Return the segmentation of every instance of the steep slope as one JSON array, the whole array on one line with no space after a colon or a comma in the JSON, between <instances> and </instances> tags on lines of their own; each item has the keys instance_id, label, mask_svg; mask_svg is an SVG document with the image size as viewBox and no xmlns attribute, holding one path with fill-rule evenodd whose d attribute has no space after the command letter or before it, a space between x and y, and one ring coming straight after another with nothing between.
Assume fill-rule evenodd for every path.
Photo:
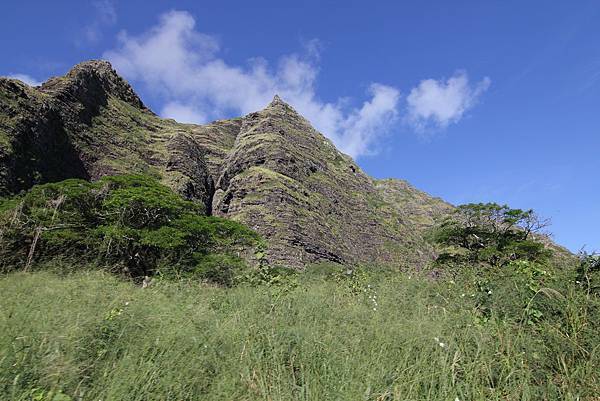
<instances>
[{"instance_id":1,"label":"steep slope","mask_svg":"<svg viewBox=\"0 0 600 401\"><path fill-rule=\"evenodd\" d=\"M237 119L216 121L206 125L183 124L159 118L146 108L130 86L118 76L108 62L92 61L77 65L65 76L52 79L37 88L32 88L18 81L0 78L0 195L12 194L38 183L73 177L92 179L109 174L139 172L156 176L188 198L203 203L207 212L244 222L262 234L269 242L268 256L272 262L298 268L308 263L330 261L347 264L392 264L399 267L422 265L433 257L433 250L423 239L423 232L451 209L450 205L419 191L400 180L374 180L366 175L351 158L341 153L305 119L277 96L264 110Z\"/></svg>"},{"instance_id":2,"label":"steep slope","mask_svg":"<svg viewBox=\"0 0 600 401\"><path fill-rule=\"evenodd\" d=\"M159 118L146 108L130 86L116 74L108 62L92 61L75 66L66 76L53 78L38 88L31 88L19 81L0 78L0 195L14 193L38 183L73 177L92 179L111 174L138 172L159 176L190 199L197 199L210 206L212 190L203 149L191 137L191 127Z\"/></svg>"},{"instance_id":3,"label":"steep slope","mask_svg":"<svg viewBox=\"0 0 600 401\"><path fill-rule=\"evenodd\" d=\"M19 81L0 78L0 196L18 192L42 181L56 181L71 177L89 178L82 164L75 146L66 132L58 111L47 95L37 89L31 88Z\"/></svg>"},{"instance_id":4,"label":"steep slope","mask_svg":"<svg viewBox=\"0 0 600 401\"><path fill-rule=\"evenodd\" d=\"M421 263L431 256L431 251L422 239L421 231L427 224L416 225L419 215L416 203L405 213L387 193L396 191L398 201L404 199L397 193L405 193L407 199L412 196L406 188L397 187L387 192L360 169L351 158L339 152L328 139L318 132L302 117L276 96L272 103L263 110L245 117L233 148L226 160L217 184L213 207L214 213L245 222L270 238L271 251L277 260L290 265L296 265L326 260L342 263L392 263L396 265ZM427 197L430 202L443 204L443 202Z\"/></svg>"}]
</instances>

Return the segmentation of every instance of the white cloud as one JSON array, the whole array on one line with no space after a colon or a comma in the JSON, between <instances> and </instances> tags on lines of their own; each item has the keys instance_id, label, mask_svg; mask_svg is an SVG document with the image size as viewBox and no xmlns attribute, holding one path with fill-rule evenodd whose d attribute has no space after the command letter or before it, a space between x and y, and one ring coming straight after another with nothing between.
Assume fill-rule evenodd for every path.
<instances>
[{"instance_id":1,"label":"white cloud","mask_svg":"<svg viewBox=\"0 0 600 401\"><path fill-rule=\"evenodd\" d=\"M102 31L104 27L110 26L115 24L117 20L117 13L112 0L99 0L93 2L94 11L93 15L94 17L93 21L84 27L84 36L87 41L91 43L98 42L102 36Z\"/></svg>"},{"instance_id":2,"label":"white cloud","mask_svg":"<svg viewBox=\"0 0 600 401\"><path fill-rule=\"evenodd\" d=\"M371 84L370 91L372 95L372 100L364 103L361 109L353 111L345 120L342 125L344 134L348 140L348 154L362 154L368 152L370 143L372 139L377 137L379 132L385 130L387 126L391 125L397 114L396 108L399 98L399 92L395 89L391 87L379 84Z\"/></svg>"},{"instance_id":3,"label":"white cloud","mask_svg":"<svg viewBox=\"0 0 600 401\"><path fill-rule=\"evenodd\" d=\"M143 35L131 36L124 32L119 35L119 47L104 54L119 72L129 79L142 82L165 100L161 115L191 122L205 122L209 119L221 118L228 112L247 113L261 109L268 104L274 95L278 94L314 124L316 128L331 139L343 151L354 157L370 153L379 138L388 131L398 113L399 91L392 87L374 83L369 88L370 98L357 108L348 108L343 98L331 103L321 101L316 95L317 66L319 46L317 41L308 41L304 55L292 54L281 57L274 68L261 58L252 59L244 66L231 65L219 57L220 46L216 38L195 31L195 20L188 12L172 11L162 15L158 24Z\"/></svg>"},{"instance_id":4,"label":"white cloud","mask_svg":"<svg viewBox=\"0 0 600 401\"><path fill-rule=\"evenodd\" d=\"M430 127L445 128L450 124L458 122L468 110L476 104L481 94L486 91L491 84L491 80L487 77L473 86L469 84L468 75L464 72L459 72L446 81L430 79L421 81L417 87L413 88L407 98L409 122L420 132Z\"/></svg>"},{"instance_id":5,"label":"white cloud","mask_svg":"<svg viewBox=\"0 0 600 401\"><path fill-rule=\"evenodd\" d=\"M181 104L176 102L169 102L162 108L161 115L166 118L170 118L174 119L179 122L184 123L189 123L200 124L206 121L206 115L192 106L188 105Z\"/></svg>"},{"instance_id":6,"label":"white cloud","mask_svg":"<svg viewBox=\"0 0 600 401\"><path fill-rule=\"evenodd\" d=\"M11 74L6 77L10 78L17 79L31 86L38 86L42 85L42 82L34 78L29 75L25 74L15 73L17 74Z\"/></svg>"}]
</instances>

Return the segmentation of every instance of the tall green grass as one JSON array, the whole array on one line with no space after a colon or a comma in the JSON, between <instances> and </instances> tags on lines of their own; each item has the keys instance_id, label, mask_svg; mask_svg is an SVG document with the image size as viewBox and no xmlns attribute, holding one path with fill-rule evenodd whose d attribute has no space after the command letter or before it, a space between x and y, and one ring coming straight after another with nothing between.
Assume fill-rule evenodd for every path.
<instances>
[{"instance_id":1,"label":"tall green grass","mask_svg":"<svg viewBox=\"0 0 600 401\"><path fill-rule=\"evenodd\" d=\"M476 294L466 281L433 280L401 274L368 277L360 286L314 276L299 277L299 286L216 288L190 282L156 282L146 289L101 272L85 272L62 276L48 272L16 273L0 278L0 400L129 400L567 400L592 400L599 394L598 301L573 286L564 286L558 295L550 293L534 296L555 303L537 322L521 317L522 307L482 315L475 307ZM494 287L492 306L515 303L509 285Z\"/></svg>"}]
</instances>

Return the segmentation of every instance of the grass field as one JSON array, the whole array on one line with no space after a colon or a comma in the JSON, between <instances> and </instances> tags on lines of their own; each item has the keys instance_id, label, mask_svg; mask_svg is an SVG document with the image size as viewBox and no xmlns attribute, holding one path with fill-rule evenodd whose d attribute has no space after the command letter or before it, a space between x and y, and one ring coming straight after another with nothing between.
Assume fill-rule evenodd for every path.
<instances>
[{"instance_id":1,"label":"grass field","mask_svg":"<svg viewBox=\"0 0 600 401\"><path fill-rule=\"evenodd\" d=\"M64 275L49 272L15 273L0 278L0 400L103 400L573 400L597 400L600 393L599 366L598 299L565 281L556 288L527 293L511 277L484 288L469 278L435 280L407 274L371 274L355 280L326 279L323 274L307 274L277 286L218 288L196 283L157 281L146 289L102 272L89 271ZM483 311L481 297L487 297L487 308Z\"/></svg>"}]
</instances>

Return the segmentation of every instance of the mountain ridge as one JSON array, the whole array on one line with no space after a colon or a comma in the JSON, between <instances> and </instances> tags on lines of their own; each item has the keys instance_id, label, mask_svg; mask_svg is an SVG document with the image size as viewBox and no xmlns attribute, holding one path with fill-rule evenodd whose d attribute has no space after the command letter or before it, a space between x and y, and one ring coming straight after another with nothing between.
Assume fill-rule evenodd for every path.
<instances>
[{"instance_id":1,"label":"mountain ridge","mask_svg":"<svg viewBox=\"0 0 600 401\"><path fill-rule=\"evenodd\" d=\"M399 267L422 266L435 258L435 251L424 239L425 231L453 209L451 205L416 189L404 181L391 179L376 180L366 175L351 158L337 150L332 142L312 127L310 123L277 95L264 109L238 118L214 121L205 125L185 124L159 117L146 107L130 85L106 61L95 60L77 64L65 76L52 78L39 87L33 88L12 79L0 78L0 195L13 194L39 183L67 178L96 179L105 175L137 172L155 176L187 198L204 204L206 213L229 218L245 223L263 235L269 243L268 258L273 263L298 268L307 264L327 261L351 265L364 264L392 264Z\"/></svg>"}]
</instances>

